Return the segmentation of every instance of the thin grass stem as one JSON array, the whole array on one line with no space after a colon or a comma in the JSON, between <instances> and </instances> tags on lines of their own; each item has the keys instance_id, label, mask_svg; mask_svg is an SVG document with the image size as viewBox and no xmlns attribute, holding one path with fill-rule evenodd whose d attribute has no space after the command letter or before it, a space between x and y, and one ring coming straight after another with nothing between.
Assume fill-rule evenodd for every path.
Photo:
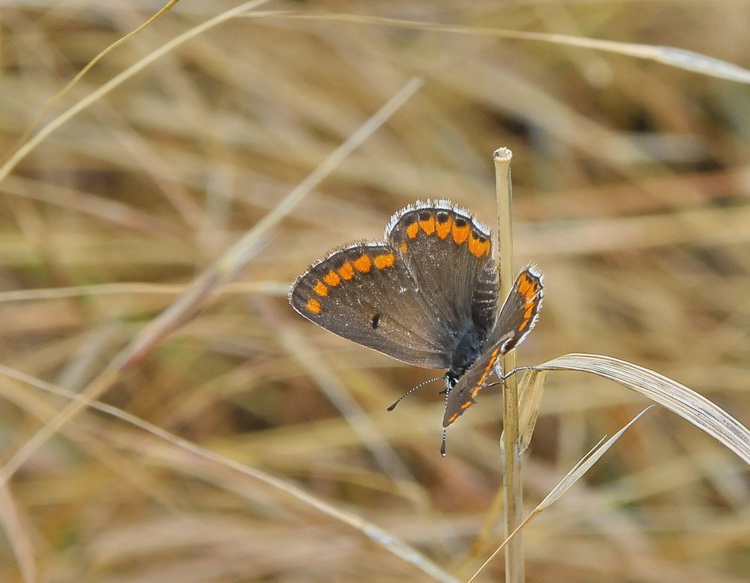
<instances>
[{"instance_id":1,"label":"thin grass stem","mask_svg":"<svg viewBox=\"0 0 750 583\"><path fill-rule=\"evenodd\" d=\"M504 470L505 536L509 536L516 530L522 519L522 491L518 385L514 375L504 381L503 418L503 436L501 442L502 461ZM512 205L512 194L510 165L513 154L508 148L500 148L493 153L496 174L497 222L495 256L500 272L500 298L506 298L513 281L511 211ZM522 583L524 579L523 541L520 533L511 539L505 549L505 582L510 583ZM512 351L503 358L503 370L512 370L515 366L515 355Z\"/></svg>"}]
</instances>

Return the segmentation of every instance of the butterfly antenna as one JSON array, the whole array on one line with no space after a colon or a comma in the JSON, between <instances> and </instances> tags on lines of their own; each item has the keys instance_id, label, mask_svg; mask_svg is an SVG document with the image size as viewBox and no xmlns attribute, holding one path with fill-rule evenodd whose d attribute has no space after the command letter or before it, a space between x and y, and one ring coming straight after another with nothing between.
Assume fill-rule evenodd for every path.
<instances>
[{"instance_id":1,"label":"butterfly antenna","mask_svg":"<svg viewBox=\"0 0 750 583\"><path fill-rule=\"evenodd\" d=\"M447 412L449 396L452 389L452 384L450 380L446 377L446 388L442 391L445 395L445 402L446 410ZM442 456L445 457L446 455L447 428L444 426L443 429L441 447L440 451Z\"/></svg>"},{"instance_id":2,"label":"butterfly antenna","mask_svg":"<svg viewBox=\"0 0 750 583\"><path fill-rule=\"evenodd\" d=\"M398 399L391 405L386 410L390 411L394 410L397 405L406 397L414 392L420 388L430 383L440 379L440 377L430 379L421 383L410 389Z\"/></svg>"}]
</instances>

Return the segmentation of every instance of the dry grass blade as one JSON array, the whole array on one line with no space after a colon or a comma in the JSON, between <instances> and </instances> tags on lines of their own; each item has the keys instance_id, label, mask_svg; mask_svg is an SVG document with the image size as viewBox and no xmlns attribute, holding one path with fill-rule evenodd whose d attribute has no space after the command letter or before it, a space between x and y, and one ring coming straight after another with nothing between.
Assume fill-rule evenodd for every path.
<instances>
[{"instance_id":1,"label":"dry grass blade","mask_svg":"<svg viewBox=\"0 0 750 583\"><path fill-rule=\"evenodd\" d=\"M338 508L294 485L260 470L246 466L232 459L206 449L116 407L88 399L76 393L29 376L6 366L0 365L0 374L6 375L48 393L63 397L84 407L90 408L106 414L136 427L178 448L195 456L221 465L273 488L280 490L328 516L340 521L354 528L395 555L415 566L438 581L449 583L458 583L456 579L420 552L400 539L376 525L358 516ZM8 490L4 488L0 493L0 514L4 519L6 530L13 533L13 539L18 548L16 553L29 580L33 580L33 563L29 563L30 559L25 536L19 535L15 526L18 521L11 501L1 493Z\"/></svg>"},{"instance_id":2,"label":"dry grass blade","mask_svg":"<svg viewBox=\"0 0 750 583\"><path fill-rule=\"evenodd\" d=\"M648 407L635 416L631 421L605 442L601 441L579 461L522 522L510 536L497 548L467 582L471 583L493 558L497 556L508 543L516 536L518 532L538 515L557 501L605 454L624 433L628 429L652 407Z\"/></svg>"},{"instance_id":3,"label":"dry grass blade","mask_svg":"<svg viewBox=\"0 0 750 583\"><path fill-rule=\"evenodd\" d=\"M654 47L652 60L683 69L728 80L750 83L750 71L731 63L703 55L695 52L667 46Z\"/></svg>"},{"instance_id":4,"label":"dry grass blade","mask_svg":"<svg viewBox=\"0 0 750 583\"><path fill-rule=\"evenodd\" d=\"M568 354L534 367L543 370L573 370L592 373L617 382L644 395L674 412L715 438L743 459L746 463L750 464L750 431L725 411L698 393L681 384L658 373L625 361L606 356L586 354Z\"/></svg>"},{"instance_id":5,"label":"dry grass blade","mask_svg":"<svg viewBox=\"0 0 750 583\"><path fill-rule=\"evenodd\" d=\"M538 417L542 398L544 391L544 384L547 374L543 371L529 370L524 372L519 383L519 415L520 443L521 453L525 452L528 447L531 440Z\"/></svg>"},{"instance_id":6,"label":"dry grass blade","mask_svg":"<svg viewBox=\"0 0 750 583\"><path fill-rule=\"evenodd\" d=\"M32 545L28 530L20 518L15 500L10 491L7 483L0 487L0 515L6 535L24 581L30 583L37 580L37 570L34 558Z\"/></svg>"},{"instance_id":7,"label":"dry grass blade","mask_svg":"<svg viewBox=\"0 0 750 583\"><path fill-rule=\"evenodd\" d=\"M642 411L637 415L614 435L603 443L601 441L576 464L571 470L540 503L530 515L529 519L553 504L595 464L612 446L622 435L625 431L629 428L653 406L650 406Z\"/></svg>"},{"instance_id":8,"label":"dry grass blade","mask_svg":"<svg viewBox=\"0 0 750 583\"><path fill-rule=\"evenodd\" d=\"M291 18L314 19L381 24L419 30L427 30L463 34L479 35L522 40L529 40L590 49L648 60L714 77L750 84L750 71L740 66L692 51L666 46L656 46L634 43L627 43L566 35L450 25L400 19L337 13L323 14L312 14L293 12L272 12L262 11L247 16L255 18L275 15Z\"/></svg>"},{"instance_id":9,"label":"dry grass blade","mask_svg":"<svg viewBox=\"0 0 750 583\"><path fill-rule=\"evenodd\" d=\"M108 284L30 290L16 290L4 292L0 292L0 303L37 301L90 296L123 295L129 296L138 295L152 295L175 296L185 292L186 285L172 284L124 283ZM256 281L254 282L229 282L214 291L217 295L234 294L241 295L254 293L285 298L288 291L288 285L282 283L270 281Z\"/></svg>"}]
</instances>

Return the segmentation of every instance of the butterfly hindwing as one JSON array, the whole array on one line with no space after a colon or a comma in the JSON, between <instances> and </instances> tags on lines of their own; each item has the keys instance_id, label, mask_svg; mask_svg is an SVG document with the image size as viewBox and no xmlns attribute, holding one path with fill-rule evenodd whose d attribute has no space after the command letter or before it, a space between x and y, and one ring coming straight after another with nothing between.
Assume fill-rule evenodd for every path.
<instances>
[{"instance_id":1,"label":"butterfly hindwing","mask_svg":"<svg viewBox=\"0 0 750 583\"><path fill-rule=\"evenodd\" d=\"M501 357L520 344L536 323L543 300L543 277L534 264L525 268L517 277L512 288L501 309L486 348L465 374L459 378L456 386L449 390L446 400L446 408L442 426L447 427L475 402L476 395L485 385L497 362Z\"/></svg>"},{"instance_id":2,"label":"butterfly hindwing","mask_svg":"<svg viewBox=\"0 0 750 583\"><path fill-rule=\"evenodd\" d=\"M543 287L543 276L536 265L532 264L522 270L517 277L511 291L502 306L492 333L492 344L500 344L502 348L502 353L505 354L522 342L535 325L538 319L542 304L544 292ZM504 339L508 333L512 333L509 338Z\"/></svg>"}]
</instances>

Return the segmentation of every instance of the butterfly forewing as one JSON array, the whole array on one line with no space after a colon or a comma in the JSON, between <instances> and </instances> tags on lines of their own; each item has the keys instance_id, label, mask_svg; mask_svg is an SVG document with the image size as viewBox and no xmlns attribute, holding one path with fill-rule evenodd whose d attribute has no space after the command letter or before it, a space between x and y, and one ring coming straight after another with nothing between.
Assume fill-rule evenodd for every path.
<instances>
[{"instance_id":1,"label":"butterfly forewing","mask_svg":"<svg viewBox=\"0 0 750 583\"><path fill-rule=\"evenodd\" d=\"M294 282L289 295L290 302L299 313L322 327L343 337L391 356L406 363L427 368L447 368L449 356L441 339L444 334L441 324L430 317L430 307L420 293L416 282L396 249L384 243L362 243L338 249L311 267Z\"/></svg>"},{"instance_id":2,"label":"butterfly forewing","mask_svg":"<svg viewBox=\"0 0 750 583\"><path fill-rule=\"evenodd\" d=\"M450 334L451 346L446 346L446 350L453 350L457 338L468 329L476 327L487 333L495 322L498 283L497 274L491 254L490 232L466 212L445 201L428 201L428 204L408 207L395 215L386 231L386 238L401 254L418 284L421 294L431 306L431 317L440 320Z\"/></svg>"}]
</instances>

